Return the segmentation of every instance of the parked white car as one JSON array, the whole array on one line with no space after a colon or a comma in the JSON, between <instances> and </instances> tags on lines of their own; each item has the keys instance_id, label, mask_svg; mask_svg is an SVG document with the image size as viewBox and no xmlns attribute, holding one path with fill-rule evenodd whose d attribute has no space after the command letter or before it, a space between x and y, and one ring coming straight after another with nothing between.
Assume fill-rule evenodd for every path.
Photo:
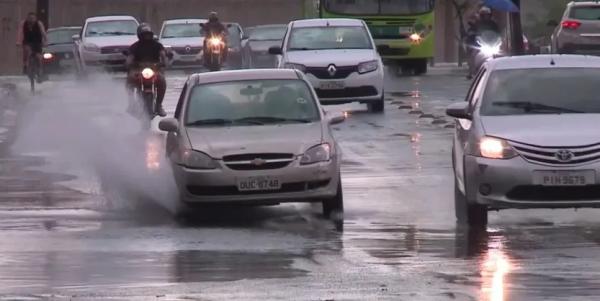
<instances>
[{"instance_id":1,"label":"parked white car","mask_svg":"<svg viewBox=\"0 0 600 301\"><path fill-rule=\"evenodd\" d=\"M382 112L384 108L384 73L382 60L377 51L376 46L365 22L357 19L311 19L290 22L282 47L276 46L269 49L270 54L283 56L279 63L279 68L291 68L303 71L315 89L322 104L332 104L352 102L359 102L368 104L370 110L374 112Z\"/></svg>"},{"instance_id":2,"label":"parked white car","mask_svg":"<svg viewBox=\"0 0 600 301\"><path fill-rule=\"evenodd\" d=\"M104 16L98 17L88 18L80 34L73 36L75 43L75 55L79 71L85 72L92 67L105 67L111 69L120 69L124 67L126 57L122 52L126 50L134 43L138 40L137 35L137 28L139 24L135 18L130 16Z\"/></svg>"},{"instance_id":3,"label":"parked white car","mask_svg":"<svg viewBox=\"0 0 600 301\"><path fill-rule=\"evenodd\" d=\"M201 33L200 28L200 24L208 22L204 19L176 19L174 20L168 20L163 23L162 28L160 32L159 39L162 44L166 46L170 46L173 56L170 64L174 67L197 66L202 66L202 59L201 54L203 46L204 38Z\"/></svg>"}]
</instances>

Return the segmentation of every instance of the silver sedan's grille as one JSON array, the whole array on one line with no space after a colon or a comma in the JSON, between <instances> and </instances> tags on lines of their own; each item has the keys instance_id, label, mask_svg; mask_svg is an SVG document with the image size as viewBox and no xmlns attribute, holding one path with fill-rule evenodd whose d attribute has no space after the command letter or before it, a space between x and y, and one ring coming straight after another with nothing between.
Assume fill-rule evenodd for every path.
<instances>
[{"instance_id":1,"label":"silver sedan's grille","mask_svg":"<svg viewBox=\"0 0 600 301\"><path fill-rule=\"evenodd\" d=\"M600 160L600 143L598 144L583 146L561 147L552 146L552 147L530 145L528 144L513 142L509 142L521 156L529 162L550 165L560 165L562 166L584 164Z\"/></svg>"},{"instance_id":2,"label":"silver sedan's grille","mask_svg":"<svg viewBox=\"0 0 600 301\"><path fill-rule=\"evenodd\" d=\"M255 170L278 169L288 166L295 159L293 154L287 154L267 153L265 154L245 154L225 156L223 159L224 163L230 168L234 170Z\"/></svg>"}]
</instances>

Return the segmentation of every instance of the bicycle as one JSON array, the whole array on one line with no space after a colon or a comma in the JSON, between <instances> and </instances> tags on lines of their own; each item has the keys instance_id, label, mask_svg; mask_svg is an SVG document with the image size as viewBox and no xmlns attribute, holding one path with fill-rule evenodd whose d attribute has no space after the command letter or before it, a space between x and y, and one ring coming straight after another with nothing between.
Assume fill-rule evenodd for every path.
<instances>
[{"instance_id":1,"label":"bicycle","mask_svg":"<svg viewBox=\"0 0 600 301\"><path fill-rule=\"evenodd\" d=\"M29 56L28 60L27 75L30 81L30 84L31 92L35 92L35 86L36 80L39 84L41 82L40 69L39 63L40 63L37 56L35 52L32 52Z\"/></svg>"}]
</instances>

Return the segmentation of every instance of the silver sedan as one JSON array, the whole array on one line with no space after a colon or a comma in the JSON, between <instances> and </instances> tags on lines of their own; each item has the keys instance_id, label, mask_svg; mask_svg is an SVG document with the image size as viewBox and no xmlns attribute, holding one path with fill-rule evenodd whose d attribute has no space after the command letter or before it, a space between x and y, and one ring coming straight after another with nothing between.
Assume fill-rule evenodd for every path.
<instances>
[{"instance_id":1,"label":"silver sedan","mask_svg":"<svg viewBox=\"0 0 600 301\"><path fill-rule=\"evenodd\" d=\"M556 56L529 56L498 59L487 63L477 76L467 96L467 102L455 104L447 109L448 115L457 118L453 152L456 215L459 221L474 225L483 225L487 223L487 211L511 208L567 208L600 207L600 103L597 98L600 75L600 58L569 55Z\"/></svg>"},{"instance_id":2,"label":"silver sedan","mask_svg":"<svg viewBox=\"0 0 600 301\"><path fill-rule=\"evenodd\" d=\"M164 119L159 124L160 129L168 132L167 153L172 163L180 194L180 211L186 209L189 205L210 203L271 205L283 202L322 202L325 216L343 210L343 199L340 172L341 153L338 145L331 132L330 125L344 121L343 116L329 118L321 107L314 91L301 72L293 70L265 70L228 71L191 75L182 92L174 118Z\"/></svg>"}]
</instances>

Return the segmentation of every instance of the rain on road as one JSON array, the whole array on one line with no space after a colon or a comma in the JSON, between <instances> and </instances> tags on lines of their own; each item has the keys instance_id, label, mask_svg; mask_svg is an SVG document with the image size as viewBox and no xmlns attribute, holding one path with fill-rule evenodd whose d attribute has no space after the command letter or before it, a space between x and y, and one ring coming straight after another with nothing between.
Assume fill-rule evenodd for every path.
<instances>
[{"instance_id":1,"label":"rain on road","mask_svg":"<svg viewBox=\"0 0 600 301\"><path fill-rule=\"evenodd\" d=\"M155 160L160 143L137 136L125 114L125 99L120 82L103 76L87 86L68 81L51 82L27 104L18 141L10 152L0 155L0 300L392 300L591 300L600 293L600 210L563 210L507 211L491 214L487 231L467 230L455 225L450 154L453 121L443 116L444 107L454 101L462 101L469 84L460 75L434 70L430 76L389 78L386 89L389 94L385 115L368 114L360 104L328 107L332 111L350 111L348 121L334 128L343 150L343 179L346 208L343 231L337 231L332 222L322 219L316 206L295 204L267 207L204 208L192 221L176 222L167 211L173 192L166 175L148 170L147 160ZM172 112L186 75L174 73L169 76L168 111Z\"/></svg>"}]
</instances>

